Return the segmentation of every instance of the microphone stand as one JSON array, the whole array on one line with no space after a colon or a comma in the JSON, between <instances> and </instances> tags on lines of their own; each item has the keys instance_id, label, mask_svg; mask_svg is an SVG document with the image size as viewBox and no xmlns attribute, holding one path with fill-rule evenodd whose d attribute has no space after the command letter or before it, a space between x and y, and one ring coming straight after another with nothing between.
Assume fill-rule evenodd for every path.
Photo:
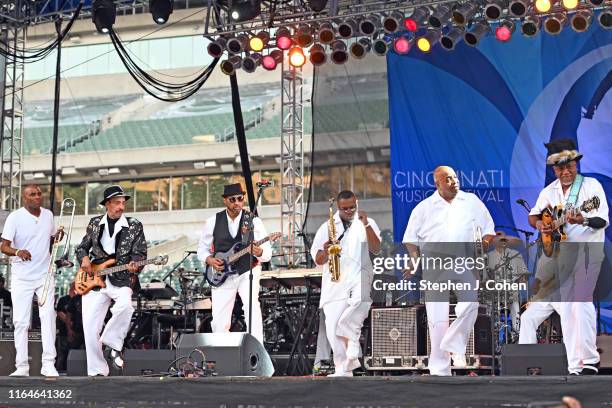
<instances>
[{"instance_id":1,"label":"microphone stand","mask_svg":"<svg viewBox=\"0 0 612 408\"><path fill-rule=\"evenodd\" d=\"M267 187L266 185L258 185L258 191L256 199L246 226L248 233L248 239L250 247L249 256L249 289L248 312L248 334L251 335L252 331L252 307L253 295L252 291L253 287L253 261L252 259L253 255L254 233L254 217L257 216L257 206L261 196L263 192L263 189Z\"/></svg>"}]
</instances>

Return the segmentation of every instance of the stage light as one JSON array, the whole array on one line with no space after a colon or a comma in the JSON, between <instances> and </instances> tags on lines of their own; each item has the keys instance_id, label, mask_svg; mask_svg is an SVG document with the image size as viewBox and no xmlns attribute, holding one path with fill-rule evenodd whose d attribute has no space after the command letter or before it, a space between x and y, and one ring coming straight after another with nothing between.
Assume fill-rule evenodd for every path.
<instances>
[{"instance_id":1,"label":"stage light","mask_svg":"<svg viewBox=\"0 0 612 408\"><path fill-rule=\"evenodd\" d=\"M527 12L529 5L529 0L512 0L510 3L509 7L509 11L512 16L519 17L524 17Z\"/></svg>"},{"instance_id":2,"label":"stage light","mask_svg":"<svg viewBox=\"0 0 612 408\"><path fill-rule=\"evenodd\" d=\"M292 45L293 41L291 37L290 31L286 28L284 27L280 27L276 32L276 45L279 49L284 50L288 50Z\"/></svg>"},{"instance_id":3,"label":"stage light","mask_svg":"<svg viewBox=\"0 0 612 408\"><path fill-rule=\"evenodd\" d=\"M245 72L250 73L254 72L256 69L261 63L262 56L258 53L253 53L242 60L242 68Z\"/></svg>"},{"instance_id":4,"label":"stage light","mask_svg":"<svg viewBox=\"0 0 612 408\"><path fill-rule=\"evenodd\" d=\"M579 3L579 0L562 0L561 2L563 7L567 10L571 10L576 9Z\"/></svg>"},{"instance_id":5,"label":"stage light","mask_svg":"<svg viewBox=\"0 0 612 408\"><path fill-rule=\"evenodd\" d=\"M491 0L485 5L484 12L485 15L488 20L498 20L502 14L504 9L508 7L508 0Z\"/></svg>"},{"instance_id":6,"label":"stage light","mask_svg":"<svg viewBox=\"0 0 612 408\"><path fill-rule=\"evenodd\" d=\"M229 11L232 22L242 22L251 20L255 18L260 15L261 11L261 0L234 0L231 7Z\"/></svg>"},{"instance_id":7,"label":"stage light","mask_svg":"<svg viewBox=\"0 0 612 408\"><path fill-rule=\"evenodd\" d=\"M452 14L453 8L457 3L450 3L448 4L443 4L439 5L435 11L430 15L428 20L430 25L435 28L440 28L444 26L448 23L450 19Z\"/></svg>"},{"instance_id":8,"label":"stage light","mask_svg":"<svg viewBox=\"0 0 612 408\"><path fill-rule=\"evenodd\" d=\"M361 38L356 42L351 45L349 50L352 57L356 59L360 59L364 58L367 53L371 50L371 40L367 38Z\"/></svg>"},{"instance_id":9,"label":"stage light","mask_svg":"<svg viewBox=\"0 0 612 408\"><path fill-rule=\"evenodd\" d=\"M227 39L223 37L219 37L219 38L209 44L207 47L208 54L214 58L218 58L222 56L226 48L227 43Z\"/></svg>"},{"instance_id":10,"label":"stage light","mask_svg":"<svg viewBox=\"0 0 612 408\"><path fill-rule=\"evenodd\" d=\"M490 28L487 24L483 23L477 23L473 25L471 31L464 32L464 40L467 44L471 46L476 47L482 38L490 32Z\"/></svg>"},{"instance_id":11,"label":"stage light","mask_svg":"<svg viewBox=\"0 0 612 408\"><path fill-rule=\"evenodd\" d=\"M349 18L339 24L338 27L338 34L343 38L350 38L356 33L358 29L358 25L356 21L351 18Z\"/></svg>"},{"instance_id":12,"label":"stage light","mask_svg":"<svg viewBox=\"0 0 612 408\"><path fill-rule=\"evenodd\" d=\"M602 10L598 17L598 21L601 27L607 29L608 29L612 28L612 8L610 8Z\"/></svg>"},{"instance_id":13,"label":"stage light","mask_svg":"<svg viewBox=\"0 0 612 408\"><path fill-rule=\"evenodd\" d=\"M335 40L331 45L332 52L331 54L331 58L334 63L340 65L345 64L348 59L348 54L346 50L346 45L343 41L339 40Z\"/></svg>"},{"instance_id":14,"label":"stage light","mask_svg":"<svg viewBox=\"0 0 612 408\"><path fill-rule=\"evenodd\" d=\"M439 42L443 49L448 51L453 50L456 46L463 38L463 30L459 28L453 28L446 34L441 37Z\"/></svg>"},{"instance_id":15,"label":"stage light","mask_svg":"<svg viewBox=\"0 0 612 408\"><path fill-rule=\"evenodd\" d=\"M593 12L587 8L583 10L579 10L571 19L571 26L574 31L579 32L583 32L587 31L592 21L593 17Z\"/></svg>"},{"instance_id":16,"label":"stage light","mask_svg":"<svg viewBox=\"0 0 612 408\"><path fill-rule=\"evenodd\" d=\"M300 24L296 31L295 37L295 41L300 47L305 48L309 47L314 41L312 28L306 24Z\"/></svg>"},{"instance_id":17,"label":"stage light","mask_svg":"<svg viewBox=\"0 0 612 408\"><path fill-rule=\"evenodd\" d=\"M539 16L527 16L524 20L521 25L521 31L524 36L529 37L534 37L539 31L541 26L541 22Z\"/></svg>"},{"instance_id":18,"label":"stage light","mask_svg":"<svg viewBox=\"0 0 612 408\"><path fill-rule=\"evenodd\" d=\"M335 31L332 23L328 22L323 22L319 27L317 35L319 42L323 44L329 44L334 41L335 37Z\"/></svg>"},{"instance_id":19,"label":"stage light","mask_svg":"<svg viewBox=\"0 0 612 408\"><path fill-rule=\"evenodd\" d=\"M242 64L242 60L240 56L236 55L229 57L228 59L223 61L220 66L222 72L227 75L234 75L236 70L240 68Z\"/></svg>"},{"instance_id":20,"label":"stage light","mask_svg":"<svg viewBox=\"0 0 612 408\"><path fill-rule=\"evenodd\" d=\"M463 4L454 10L452 12L452 18L453 22L459 25L464 26L470 21L479 9L479 5L476 3L469 2Z\"/></svg>"},{"instance_id":21,"label":"stage light","mask_svg":"<svg viewBox=\"0 0 612 408\"><path fill-rule=\"evenodd\" d=\"M419 28L424 26L430 13L430 8L422 6L415 9L412 14L408 17L404 19L404 28L409 31L414 32Z\"/></svg>"},{"instance_id":22,"label":"stage light","mask_svg":"<svg viewBox=\"0 0 612 408\"><path fill-rule=\"evenodd\" d=\"M371 15L366 17L359 22L359 30L363 35L368 36L372 36L378 29L381 25L380 18L376 15Z\"/></svg>"},{"instance_id":23,"label":"stage light","mask_svg":"<svg viewBox=\"0 0 612 408\"><path fill-rule=\"evenodd\" d=\"M394 50L396 53L401 55L406 54L410 51L411 46L411 42L410 39L404 36L400 36L400 37L395 38L393 42L393 46Z\"/></svg>"},{"instance_id":24,"label":"stage light","mask_svg":"<svg viewBox=\"0 0 612 408\"><path fill-rule=\"evenodd\" d=\"M289 63L294 67L298 68L302 66L303 66L306 61L306 58L301 47L293 47L288 51L288 55Z\"/></svg>"},{"instance_id":25,"label":"stage light","mask_svg":"<svg viewBox=\"0 0 612 408\"><path fill-rule=\"evenodd\" d=\"M113 0L94 0L92 6L92 20L94 23L98 32L103 33L108 33L114 24L116 17L116 8Z\"/></svg>"},{"instance_id":26,"label":"stage light","mask_svg":"<svg viewBox=\"0 0 612 408\"><path fill-rule=\"evenodd\" d=\"M324 10L326 8L327 2L329 0L308 0L308 5L312 11L316 12L320 12Z\"/></svg>"},{"instance_id":27,"label":"stage light","mask_svg":"<svg viewBox=\"0 0 612 408\"><path fill-rule=\"evenodd\" d=\"M315 44L310 48L309 55L309 59L313 66L318 66L323 65L326 61L327 57L323 46L319 44Z\"/></svg>"},{"instance_id":28,"label":"stage light","mask_svg":"<svg viewBox=\"0 0 612 408\"><path fill-rule=\"evenodd\" d=\"M510 40L515 30L515 24L512 20L506 19L501 22L495 29L495 35L497 39L502 42L506 42Z\"/></svg>"},{"instance_id":29,"label":"stage light","mask_svg":"<svg viewBox=\"0 0 612 408\"><path fill-rule=\"evenodd\" d=\"M587 3L591 6L596 7L601 6L604 2L604 0L587 0Z\"/></svg>"},{"instance_id":30,"label":"stage light","mask_svg":"<svg viewBox=\"0 0 612 408\"><path fill-rule=\"evenodd\" d=\"M431 52L432 47L441 39L441 34L439 30L429 30L425 35L417 39L417 46L419 50L425 53Z\"/></svg>"},{"instance_id":31,"label":"stage light","mask_svg":"<svg viewBox=\"0 0 612 408\"><path fill-rule=\"evenodd\" d=\"M173 11L173 0L149 0L149 6L150 12L152 15L154 22L158 24L163 24L167 22L169 18Z\"/></svg>"},{"instance_id":32,"label":"stage light","mask_svg":"<svg viewBox=\"0 0 612 408\"><path fill-rule=\"evenodd\" d=\"M383 28L386 33L394 33L400 29L400 25L404 19L404 15L398 11L394 11L383 19Z\"/></svg>"},{"instance_id":33,"label":"stage light","mask_svg":"<svg viewBox=\"0 0 612 408\"><path fill-rule=\"evenodd\" d=\"M249 46L250 50L257 52L259 52L263 50L268 43L270 37L268 33L264 31L260 31L257 35L250 38L249 42Z\"/></svg>"},{"instance_id":34,"label":"stage light","mask_svg":"<svg viewBox=\"0 0 612 408\"><path fill-rule=\"evenodd\" d=\"M283 59L283 52L280 50L273 50L270 54L263 57L262 60L262 65L266 70L271 71L276 69L277 65L281 63Z\"/></svg>"},{"instance_id":35,"label":"stage light","mask_svg":"<svg viewBox=\"0 0 612 408\"><path fill-rule=\"evenodd\" d=\"M239 54L243 52L247 48L249 40L246 34L241 34L231 38L227 40L227 44L226 46L228 51L233 54Z\"/></svg>"},{"instance_id":36,"label":"stage light","mask_svg":"<svg viewBox=\"0 0 612 408\"><path fill-rule=\"evenodd\" d=\"M384 38L380 38L376 40L375 40L373 44L373 50L375 54L379 56L383 56L387 54L389 47L389 41Z\"/></svg>"},{"instance_id":37,"label":"stage light","mask_svg":"<svg viewBox=\"0 0 612 408\"><path fill-rule=\"evenodd\" d=\"M552 4L551 0L536 0L535 3L535 8L537 12L541 13L545 13L551 10Z\"/></svg>"},{"instance_id":38,"label":"stage light","mask_svg":"<svg viewBox=\"0 0 612 408\"><path fill-rule=\"evenodd\" d=\"M567 23L567 16L564 14L557 13L559 14L554 14L548 17L545 22L544 27L545 31L551 35L555 35L559 34Z\"/></svg>"}]
</instances>

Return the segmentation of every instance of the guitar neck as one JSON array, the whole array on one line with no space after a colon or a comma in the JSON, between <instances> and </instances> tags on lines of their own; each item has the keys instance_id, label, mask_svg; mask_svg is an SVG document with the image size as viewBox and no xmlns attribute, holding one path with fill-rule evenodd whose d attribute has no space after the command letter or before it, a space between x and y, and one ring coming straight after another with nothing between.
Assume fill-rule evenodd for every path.
<instances>
[{"instance_id":1,"label":"guitar neck","mask_svg":"<svg viewBox=\"0 0 612 408\"><path fill-rule=\"evenodd\" d=\"M103 276L107 275L126 270L128 269L128 265L124 265L120 265L107 268L97 272L98 277L99 276ZM149 260L144 260L135 262L135 265L139 267L151 264L155 262L155 259L147 259Z\"/></svg>"},{"instance_id":2,"label":"guitar neck","mask_svg":"<svg viewBox=\"0 0 612 408\"><path fill-rule=\"evenodd\" d=\"M231 263L248 253L249 253L251 246L252 245L248 245L248 246L237 252L231 256L228 260ZM253 242L252 246L259 246L264 243L268 241L269 241L270 237L269 235L261 240L254 242Z\"/></svg>"}]
</instances>

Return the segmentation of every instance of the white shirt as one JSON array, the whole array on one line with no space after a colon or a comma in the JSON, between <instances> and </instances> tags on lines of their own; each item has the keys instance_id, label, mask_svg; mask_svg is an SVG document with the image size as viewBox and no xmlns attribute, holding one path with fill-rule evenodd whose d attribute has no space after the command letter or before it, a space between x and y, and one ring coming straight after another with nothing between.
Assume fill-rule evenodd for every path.
<instances>
[{"instance_id":1,"label":"white shirt","mask_svg":"<svg viewBox=\"0 0 612 408\"><path fill-rule=\"evenodd\" d=\"M332 283L328 263L318 266L323 268L320 307L330 302L348 299L351 289L362 286L364 290L369 290L369 283L366 288L362 283L368 282L369 276L364 277L363 273L372 274L371 265L369 261L369 253L367 243L367 235L365 227L362 222L355 218L348 230L344 235L340 243L342 250L340 258L340 280ZM317 251L324 250L324 245L329 239L328 223L324 222L319 228L313 240L311 247L311 257L316 260ZM344 233L344 226L337 211L334 216L334 221L336 228L336 239ZM380 230L374 219L368 218L368 223L380 241Z\"/></svg>"},{"instance_id":2,"label":"white shirt","mask_svg":"<svg viewBox=\"0 0 612 408\"><path fill-rule=\"evenodd\" d=\"M108 225L108 214L105 214L100 221L99 225L105 225L104 230L100 239L100 243L105 252L109 255L115 254L117 232L121 231L122 227L130 227L126 217L122 214L120 218L116 221L113 232L111 237Z\"/></svg>"},{"instance_id":3,"label":"white shirt","mask_svg":"<svg viewBox=\"0 0 612 408\"><path fill-rule=\"evenodd\" d=\"M216 214L206 220L199 243L197 255L200 260L205 263L208 256L212 255L212 248L214 240L213 235L216 222ZM233 221L226 210L226 215L228 224L228 228L231 236L235 238L239 232L242 213L242 210ZM268 236L263 223L259 217L255 217L253 220L254 234L254 239L258 241ZM272 249L269 241L260 246L263 252L261 256L257 258L259 262L267 262L271 259L272 253Z\"/></svg>"},{"instance_id":4,"label":"white shirt","mask_svg":"<svg viewBox=\"0 0 612 408\"><path fill-rule=\"evenodd\" d=\"M493 220L487 208L475 194L459 191L454 199L449 203L436 192L418 204L411 213L402 242L415 244L431 242L474 242L476 229L480 226L482 236L495 234Z\"/></svg>"},{"instance_id":5,"label":"white shirt","mask_svg":"<svg viewBox=\"0 0 612 408\"><path fill-rule=\"evenodd\" d=\"M11 242L11 247L22 250L28 250L32 256L31 261L24 261L17 256L11 257L12 269L12 279L17 279L27 281L33 281L45 278L51 261L49 250L51 242L51 237L56 232L53 215L49 210L42 208L39 218L35 216L23 207L9 214L6 220L2 234L2 238Z\"/></svg>"},{"instance_id":6,"label":"white shirt","mask_svg":"<svg viewBox=\"0 0 612 408\"><path fill-rule=\"evenodd\" d=\"M599 208L583 214L584 218L599 217L606 221L606 228L609 223L607 198L601 184L594 178L585 176L574 207L579 207L583 202L595 196L599 197L600 203ZM561 183L558 179L551 183L541 191L535 205L531 210L530 215L540 215L548 206L565 205L572 187L568 188L564 195ZM571 224L567 223L565 227L568 242L604 242L605 238L605 228L595 229L578 224Z\"/></svg>"}]
</instances>

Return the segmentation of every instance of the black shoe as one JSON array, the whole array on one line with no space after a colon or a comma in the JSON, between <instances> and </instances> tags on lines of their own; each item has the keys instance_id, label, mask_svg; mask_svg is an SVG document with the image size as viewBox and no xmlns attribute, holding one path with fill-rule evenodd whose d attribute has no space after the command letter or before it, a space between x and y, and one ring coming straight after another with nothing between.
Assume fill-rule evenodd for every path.
<instances>
[{"instance_id":1,"label":"black shoe","mask_svg":"<svg viewBox=\"0 0 612 408\"><path fill-rule=\"evenodd\" d=\"M599 363L591 364L586 364L583 366L583 370L581 371L581 375L598 375L598 370L600 363L598 362Z\"/></svg>"},{"instance_id":2,"label":"black shoe","mask_svg":"<svg viewBox=\"0 0 612 408\"><path fill-rule=\"evenodd\" d=\"M110 375L117 376L123 375L124 363L124 359L123 352L109 347L107 347L104 352L104 356L109 364Z\"/></svg>"}]
</instances>

